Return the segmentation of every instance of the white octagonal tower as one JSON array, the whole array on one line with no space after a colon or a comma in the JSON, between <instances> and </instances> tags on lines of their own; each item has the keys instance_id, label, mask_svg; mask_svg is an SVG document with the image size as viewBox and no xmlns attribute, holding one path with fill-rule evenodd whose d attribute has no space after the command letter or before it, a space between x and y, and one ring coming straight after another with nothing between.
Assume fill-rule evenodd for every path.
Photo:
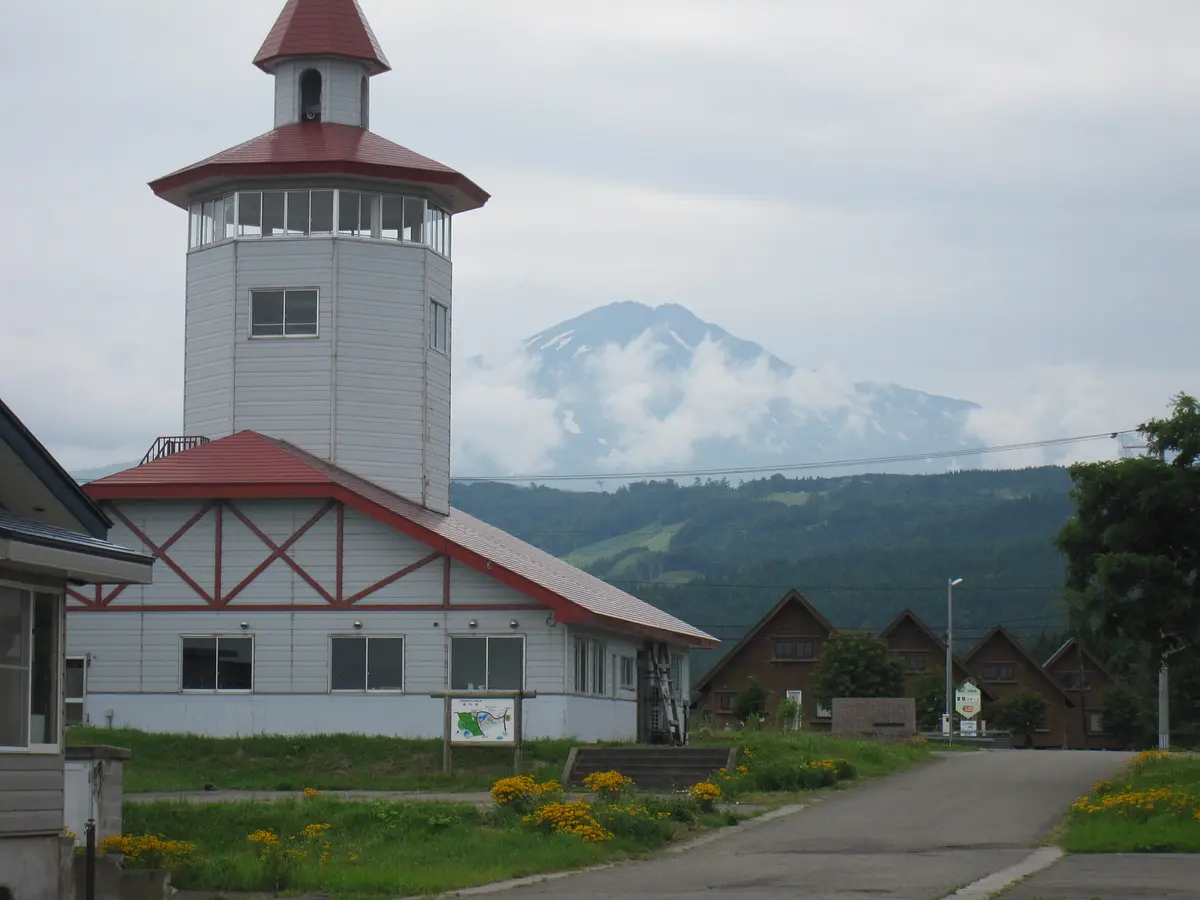
<instances>
[{"instance_id":1,"label":"white octagonal tower","mask_svg":"<svg viewBox=\"0 0 1200 900\"><path fill-rule=\"evenodd\" d=\"M247 428L282 439L441 514L449 511L450 363L452 309L451 216L483 206L489 195L459 172L368 131L371 78L390 67L356 0L289 0L253 62L275 78L274 130L151 183L154 193L189 212L186 306L184 434L215 439Z\"/></svg>"}]
</instances>

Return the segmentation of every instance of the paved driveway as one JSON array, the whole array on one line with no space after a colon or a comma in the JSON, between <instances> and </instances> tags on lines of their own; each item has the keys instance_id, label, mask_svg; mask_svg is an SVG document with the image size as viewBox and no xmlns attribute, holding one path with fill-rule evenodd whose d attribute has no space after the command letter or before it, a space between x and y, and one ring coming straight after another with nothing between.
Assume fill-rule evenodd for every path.
<instances>
[{"instance_id":1,"label":"paved driveway","mask_svg":"<svg viewBox=\"0 0 1200 900\"><path fill-rule=\"evenodd\" d=\"M658 900L691 898L705 894L731 900L786 897L845 900L922 900L941 897L958 887L1022 860L1059 821L1070 803L1095 781L1116 773L1129 757L1123 753L1037 751L988 751L950 754L916 770L852 790L824 795L812 807L773 821L744 827L744 831L672 856L595 871L512 890L511 898L643 898Z\"/></svg>"}]
</instances>

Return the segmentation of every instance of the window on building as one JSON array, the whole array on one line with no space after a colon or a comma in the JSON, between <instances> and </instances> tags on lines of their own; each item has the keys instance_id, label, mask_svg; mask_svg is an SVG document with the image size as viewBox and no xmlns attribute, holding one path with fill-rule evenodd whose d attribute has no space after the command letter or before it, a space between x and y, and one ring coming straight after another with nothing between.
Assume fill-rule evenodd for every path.
<instances>
[{"instance_id":1,"label":"window on building","mask_svg":"<svg viewBox=\"0 0 1200 900\"><path fill-rule=\"evenodd\" d=\"M731 712L735 709L737 695L730 692L718 693L718 710L724 713Z\"/></svg>"},{"instance_id":2,"label":"window on building","mask_svg":"<svg viewBox=\"0 0 1200 900\"><path fill-rule=\"evenodd\" d=\"M1015 665L1011 663L993 663L983 665L982 670L982 678L986 681L1015 681Z\"/></svg>"},{"instance_id":3,"label":"window on building","mask_svg":"<svg viewBox=\"0 0 1200 900\"><path fill-rule=\"evenodd\" d=\"M404 641L401 637L332 636L331 640L330 691L402 691L404 686Z\"/></svg>"},{"instance_id":4,"label":"window on building","mask_svg":"<svg viewBox=\"0 0 1200 900\"><path fill-rule=\"evenodd\" d=\"M310 207L310 233L315 235L332 233L334 229L334 200L335 192L331 190L315 190L311 192Z\"/></svg>"},{"instance_id":5,"label":"window on building","mask_svg":"<svg viewBox=\"0 0 1200 900\"><path fill-rule=\"evenodd\" d=\"M775 646L774 651L776 660L812 660L815 656L815 640L803 638L778 638L774 642Z\"/></svg>"},{"instance_id":6,"label":"window on building","mask_svg":"<svg viewBox=\"0 0 1200 900\"><path fill-rule=\"evenodd\" d=\"M253 638L246 636L231 637L215 636L184 636L182 642L181 691L250 692L253 688Z\"/></svg>"},{"instance_id":7,"label":"window on building","mask_svg":"<svg viewBox=\"0 0 1200 900\"><path fill-rule=\"evenodd\" d=\"M443 353L449 353L449 307L431 299L430 304L430 348Z\"/></svg>"},{"instance_id":8,"label":"window on building","mask_svg":"<svg viewBox=\"0 0 1200 900\"><path fill-rule=\"evenodd\" d=\"M636 689L636 662L634 657L627 656L623 656L619 658L620 674L620 684L621 688L631 690Z\"/></svg>"},{"instance_id":9,"label":"window on building","mask_svg":"<svg viewBox=\"0 0 1200 900\"><path fill-rule=\"evenodd\" d=\"M67 657L65 661L64 696L65 711L64 716L64 724L69 726L85 723L86 675L87 659L83 657Z\"/></svg>"},{"instance_id":10,"label":"window on building","mask_svg":"<svg viewBox=\"0 0 1200 900\"><path fill-rule=\"evenodd\" d=\"M361 79L360 88L360 124L363 129L369 129L370 89L368 75L363 75Z\"/></svg>"},{"instance_id":11,"label":"window on building","mask_svg":"<svg viewBox=\"0 0 1200 900\"><path fill-rule=\"evenodd\" d=\"M60 598L53 594L34 593L13 587L0 586L0 747L19 748L58 745L60 732L59 715L60 702L59 661L62 610Z\"/></svg>"},{"instance_id":12,"label":"window on building","mask_svg":"<svg viewBox=\"0 0 1200 900\"><path fill-rule=\"evenodd\" d=\"M1087 711L1087 726L1089 734L1104 734L1104 725L1101 711Z\"/></svg>"},{"instance_id":13,"label":"window on building","mask_svg":"<svg viewBox=\"0 0 1200 900\"><path fill-rule=\"evenodd\" d=\"M417 198L406 198L404 202L403 232L402 241L413 243L421 243L425 240L423 231L425 207L425 201Z\"/></svg>"},{"instance_id":14,"label":"window on building","mask_svg":"<svg viewBox=\"0 0 1200 900\"><path fill-rule=\"evenodd\" d=\"M382 239L399 241L403 233L404 198L399 196L389 196L385 195L382 199L381 226L380 236Z\"/></svg>"},{"instance_id":15,"label":"window on building","mask_svg":"<svg viewBox=\"0 0 1200 900\"><path fill-rule=\"evenodd\" d=\"M320 71L313 69L307 69L301 73L299 80L300 100L300 113L303 121L320 122L322 113L322 77Z\"/></svg>"},{"instance_id":16,"label":"window on building","mask_svg":"<svg viewBox=\"0 0 1200 900\"><path fill-rule=\"evenodd\" d=\"M310 220L310 191L289 191L287 194L286 225L285 233L294 236L304 235L309 232Z\"/></svg>"},{"instance_id":17,"label":"window on building","mask_svg":"<svg viewBox=\"0 0 1200 900\"><path fill-rule=\"evenodd\" d=\"M318 321L319 291L315 289L279 289L250 291L250 334L252 338L309 338L318 336Z\"/></svg>"},{"instance_id":18,"label":"window on building","mask_svg":"<svg viewBox=\"0 0 1200 900\"><path fill-rule=\"evenodd\" d=\"M286 191L263 191L262 196L262 223L261 234L268 237L285 233Z\"/></svg>"},{"instance_id":19,"label":"window on building","mask_svg":"<svg viewBox=\"0 0 1200 900\"><path fill-rule=\"evenodd\" d=\"M926 670L926 653L906 653L905 656L906 669L911 672L922 672Z\"/></svg>"},{"instance_id":20,"label":"window on building","mask_svg":"<svg viewBox=\"0 0 1200 900\"><path fill-rule=\"evenodd\" d=\"M453 637L451 643L451 690L478 690L510 691L524 690L524 636L501 636L473 637Z\"/></svg>"},{"instance_id":21,"label":"window on building","mask_svg":"<svg viewBox=\"0 0 1200 900\"><path fill-rule=\"evenodd\" d=\"M238 232L240 236L251 237L262 236L262 192L241 192L238 196L237 210Z\"/></svg>"},{"instance_id":22,"label":"window on building","mask_svg":"<svg viewBox=\"0 0 1200 900\"><path fill-rule=\"evenodd\" d=\"M1084 671L1082 674L1082 681L1081 683L1080 674L1077 670L1072 672L1065 672L1060 675L1060 683L1064 690L1071 691L1079 691L1082 684L1082 690L1087 691L1091 689L1090 676L1090 672Z\"/></svg>"},{"instance_id":23,"label":"window on building","mask_svg":"<svg viewBox=\"0 0 1200 900\"><path fill-rule=\"evenodd\" d=\"M606 691L605 667L606 653L605 644L600 640L576 637L574 641L574 654L573 663L575 692L583 694L604 695Z\"/></svg>"},{"instance_id":24,"label":"window on building","mask_svg":"<svg viewBox=\"0 0 1200 900\"><path fill-rule=\"evenodd\" d=\"M816 707L816 717L820 719L828 719L832 718L832 712L831 708L824 705L818 700Z\"/></svg>"}]
</instances>

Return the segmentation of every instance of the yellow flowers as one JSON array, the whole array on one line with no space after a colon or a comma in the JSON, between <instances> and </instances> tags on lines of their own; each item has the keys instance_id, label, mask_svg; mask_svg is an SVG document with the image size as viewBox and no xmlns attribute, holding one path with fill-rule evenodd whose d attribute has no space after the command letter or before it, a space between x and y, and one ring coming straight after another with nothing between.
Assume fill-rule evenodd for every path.
<instances>
[{"instance_id":1,"label":"yellow flowers","mask_svg":"<svg viewBox=\"0 0 1200 900\"><path fill-rule=\"evenodd\" d=\"M491 789L491 796L494 804L498 806L528 806L544 795L560 793L562 789L561 785L554 780L539 783L529 776L522 775L500 779L494 783Z\"/></svg>"},{"instance_id":2,"label":"yellow flowers","mask_svg":"<svg viewBox=\"0 0 1200 900\"><path fill-rule=\"evenodd\" d=\"M720 799L721 795L721 789L716 785L709 782L701 782L691 786L689 792L693 799L700 801L714 802Z\"/></svg>"},{"instance_id":3,"label":"yellow flowers","mask_svg":"<svg viewBox=\"0 0 1200 900\"><path fill-rule=\"evenodd\" d=\"M543 806L523 818L523 822L550 832L581 836L585 842L600 842L610 840L613 835L601 826L593 817L591 804L585 801L554 802Z\"/></svg>"},{"instance_id":4,"label":"yellow flowers","mask_svg":"<svg viewBox=\"0 0 1200 900\"><path fill-rule=\"evenodd\" d=\"M249 840L264 846L270 846L280 844L280 837L270 830L258 830L247 836Z\"/></svg>"},{"instance_id":5,"label":"yellow flowers","mask_svg":"<svg viewBox=\"0 0 1200 900\"><path fill-rule=\"evenodd\" d=\"M309 787L304 788L302 793L305 798L311 798L315 797L320 796L321 792L319 790Z\"/></svg>"},{"instance_id":6,"label":"yellow flowers","mask_svg":"<svg viewBox=\"0 0 1200 900\"><path fill-rule=\"evenodd\" d=\"M300 836L307 840L313 840L321 838L325 831L330 829L332 826L328 824L309 824L300 832Z\"/></svg>"},{"instance_id":7,"label":"yellow flowers","mask_svg":"<svg viewBox=\"0 0 1200 900\"><path fill-rule=\"evenodd\" d=\"M195 845L189 842L165 840L161 836L151 835L123 835L109 837L100 841L97 847L98 853L111 854L120 853L124 858L125 863L131 867L154 869L176 869L190 858L195 850Z\"/></svg>"},{"instance_id":8,"label":"yellow flowers","mask_svg":"<svg viewBox=\"0 0 1200 900\"><path fill-rule=\"evenodd\" d=\"M1156 813L1200 819L1200 795L1173 787L1149 786L1136 788L1128 782L1118 786L1116 779L1105 779L1093 784L1091 794L1076 800L1070 808L1073 813L1084 816L1111 814L1142 822ZM1127 768L1131 776L1142 775L1151 764L1166 762L1179 757L1164 751L1151 750L1137 754L1129 763ZM1157 777L1157 771L1150 777Z\"/></svg>"},{"instance_id":9,"label":"yellow flowers","mask_svg":"<svg viewBox=\"0 0 1200 900\"><path fill-rule=\"evenodd\" d=\"M585 777L584 784L587 788L603 798L612 800L620 797L626 789L633 786L633 780L615 771L593 773Z\"/></svg>"},{"instance_id":10,"label":"yellow flowers","mask_svg":"<svg viewBox=\"0 0 1200 900\"><path fill-rule=\"evenodd\" d=\"M836 771L837 767L836 761L829 759L811 761L807 764L811 767Z\"/></svg>"}]
</instances>

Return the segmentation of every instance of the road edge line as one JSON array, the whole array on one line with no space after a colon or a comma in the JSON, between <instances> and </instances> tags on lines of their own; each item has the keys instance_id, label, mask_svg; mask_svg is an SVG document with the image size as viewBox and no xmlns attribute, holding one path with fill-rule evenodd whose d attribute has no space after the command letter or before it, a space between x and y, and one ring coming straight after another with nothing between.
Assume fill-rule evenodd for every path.
<instances>
[{"instance_id":1,"label":"road edge line","mask_svg":"<svg viewBox=\"0 0 1200 900\"><path fill-rule=\"evenodd\" d=\"M952 893L944 896L943 900L988 900L1025 879L1054 865L1066 855L1059 847L1042 847L1035 850L1019 862L972 882Z\"/></svg>"}]
</instances>

